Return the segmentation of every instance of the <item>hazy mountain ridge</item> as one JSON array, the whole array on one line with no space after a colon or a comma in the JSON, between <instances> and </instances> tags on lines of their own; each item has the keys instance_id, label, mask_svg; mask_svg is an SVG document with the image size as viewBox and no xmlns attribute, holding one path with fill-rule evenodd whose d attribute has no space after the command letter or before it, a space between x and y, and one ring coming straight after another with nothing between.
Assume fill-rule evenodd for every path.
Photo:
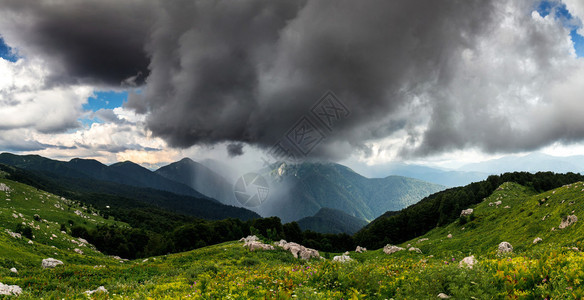
<instances>
[{"instance_id":1,"label":"hazy mountain ridge","mask_svg":"<svg viewBox=\"0 0 584 300\"><path fill-rule=\"evenodd\" d=\"M143 167L129 161L117 163L110 166L105 165L95 160L82 159L76 158L68 162L53 160L35 155L30 155L20 156L8 153L2 153L0 156L0 163L2 163L25 169L52 173L62 177L78 178L83 179L94 179L102 181L108 181L121 184L144 188L151 188L171 192L177 194L199 197L206 197L189 186L165 178Z\"/></svg>"},{"instance_id":2,"label":"hazy mountain ridge","mask_svg":"<svg viewBox=\"0 0 584 300\"><path fill-rule=\"evenodd\" d=\"M303 218L297 221L297 222L302 230L310 230L323 233L343 233L352 234L356 232L366 225L367 222L359 218L347 214L340 210L328 208L322 208L313 216Z\"/></svg>"},{"instance_id":3,"label":"hazy mountain ridge","mask_svg":"<svg viewBox=\"0 0 584 300\"><path fill-rule=\"evenodd\" d=\"M371 220L388 211L399 210L418 201L428 195L445 188L442 186L414 179L396 176L391 176L384 178L370 179L362 176L345 166L332 163L310 163L294 164L276 163L262 173L270 182L270 198L264 204L253 210L264 216L277 215L287 222L296 220L314 215L322 208L326 207L340 210L348 214L364 220Z\"/></svg>"},{"instance_id":4,"label":"hazy mountain ridge","mask_svg":"<svg viewBox=\"0 0 584 300\"><path fill-rule=\"evenodd\" d=\"M240 206L240 205L235 199L233 192L233 184L216 172L204 165L196 162L189 158L185 158L181 160L162 167L156 170L155 173L169 179L186 185L207 196L229 205Z\"/></svg>"}]
</instances>

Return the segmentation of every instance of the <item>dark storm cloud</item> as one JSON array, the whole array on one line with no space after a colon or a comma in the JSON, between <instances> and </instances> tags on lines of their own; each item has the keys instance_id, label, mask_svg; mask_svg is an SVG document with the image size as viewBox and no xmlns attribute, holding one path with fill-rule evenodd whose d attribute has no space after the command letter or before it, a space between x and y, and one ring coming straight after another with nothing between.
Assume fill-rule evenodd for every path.
<instances>
[{"instance_id":1,"label":"dark storm cloud","mask_svg":"<svg viewBox=\"0 0 584 300\"><path fill-rule=\"evenodd\" d=\"M434 81L448 81L452 71L448 63L456 53L473 44L473 38L490 24L491 1L358 1L311 1L305 2L253 1L205 1L165 2L148 47L152 57L151 70L144 93L130 97L129 105L143 112L149 112L148 126L155 134L164 138L173 146L186 147L194 144L227 141L239 141L269 147L285 134L317 101L328 90L332 90L351 112L351 117L338 124L312 155L341 156L355 147L362 147L362 142L403 128L408 117L392 115L411 99L412 93Z\"/></svg>"},{"instance_id":2,"label":"dark storm cloud","mask_svg":"<svg viewBox=\"0 0 584 300\"><path fill-rule=\"evenodd\" d=\"M232 144L228 144L227 147L228 155L231 157L243 155L244 151L243 150L244 145L241 143L230 143Z\"/></svg>"},{"instance_id":3,"label":"dark storm cloud","mask_svg":"<svg viewBox=\"0 0 584 300\"><path fill-rule=\"evenodd\" d=\"M149 60L144 48L153 20L153 5L148 1L83 1L79 0L65 1L7 0L0 4L1 15L8 30L3 34L27 55L40 55L52 64L55 71L52 80L56 82L84 82L113 85L120 85L125 79L141 74L135 81L142 82L147 74Z\"/></svg>"},{"instance_id":4,"label":"dark storm cloud","mask_svg":"<svg viewBox=\"0 0 584 300\"><path fill-rule=\"evenodd\" d=\"M570 88L553 89L550 85L567 80L566 73L577 69L569 57L568 34L558 21L532 14L536 1L469 0L347 1L190 0L168 1L26 1L7 0L0 4L2 17L12 17L13 27L0 22L7 31L7 41L16 43L16 47L54 59L57 72L66 80L71 78L127 86L142 85L140 93L131 93L127 106L146 115L146 127L174 147L187 147L197 144L227 143L229 154L238 155L246 143L268 149L284 137L307 115L323 135L317 147L308 152L311 157L342 158L355 151L375 154L365 143L388 137L396 138L395 144L382 146L401 150L401 156L424 156L455 149L476 148L489 152L510 152L537 148L558 141L567 143L582 140L584 133L578 109L562 110L578 102L562 92ZM328 128L313 118L312 111L326 91L332 91L351 113ZM543 111L530 102L548 105Z\"/></svg>"}]
</instances>

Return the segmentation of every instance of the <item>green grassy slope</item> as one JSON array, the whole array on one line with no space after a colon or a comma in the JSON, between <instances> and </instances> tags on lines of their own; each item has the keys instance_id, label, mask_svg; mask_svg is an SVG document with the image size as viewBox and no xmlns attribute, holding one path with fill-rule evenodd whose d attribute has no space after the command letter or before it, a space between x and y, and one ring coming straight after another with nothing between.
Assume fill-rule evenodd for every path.
<instances>
[{"instance_id":1,"label":"green grassy slope","mask_svg":"<svg viewBox=\"0 0 584 300\"><path fill-rule=\"evenodd\" d=\"M129 226L124 223L103 218L95 211L71 200L59 197L26 185L0 178L0 183L4 183L11 188L9 192L0 191L0 255L5 260L1 263L6 267L12 262L17 265L40 266L41 259L50 256L64 261L68 260L92 262L101 260L106 257L89 245L70 235L71 224L78 224L90 228L105 224L121 226ZM18 226L30 227L34 238L30 239L24 236L17 238L11 237L7 231L16 232ZM73 249L83 250L83 255L74 254ZM61 224L65 225L65 233L61 231Z\"/></svg>"},{"instance_id":2,"label":"green grassy slope","mask_svg":"<svg viewBox=\"0 0 584 300\"><path fill-rule=\"evenodd\" d=\"M495 251L500 242L506 241L512 244L516 252L526 251L534 248L549 247L549 244L582 248L584 239L584 219L564 229L558 228L563 218L569 215L584 216L584 182L577 182L545 193L537 194L529 189L514 183L504 183L490 196L474 207L473 217L467 218L468 222L463 224L459 220L446 226L437 228L420 237L405 243L414 245L429 254L441 254L457 252L486 254ZM534 238L540 237L543 241L533 245ZM489 204L497 201L503 202L498 206ZM417 242L420 238L429 238L421 243ZM452 234L452 238L447 238L448 234Z\"/></svg>"}]
</instances>

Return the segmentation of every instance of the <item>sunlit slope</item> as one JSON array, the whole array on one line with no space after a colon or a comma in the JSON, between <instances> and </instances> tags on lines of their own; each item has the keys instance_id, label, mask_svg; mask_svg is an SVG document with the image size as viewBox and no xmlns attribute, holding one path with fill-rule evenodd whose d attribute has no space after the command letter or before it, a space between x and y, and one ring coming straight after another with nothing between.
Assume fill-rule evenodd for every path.
<instances>
[{"instance_id":1,"label":"sunlit slope","mask_svg":"<svg viewBox=\"0 0 584 300\"><path fill-rule=\"evenodd\" d=\"M123 223L103 218L94 210L74 201L51 194L23 184L3 179L0 179L0 187L7 187L9 191L0 191L0 255L2 259L1 263L2 267L35 266L40 266L43 258L51 257L61 260L92 264L107 257L98 252L89 244L70 235L72 225L78 224L91 228L104 224L116 224L120 226L128 226ZM20 233L20 238L14 233Z\"/></svg>"},{"instance_id":2,"label":"sunlit slope","mask_svg":"<svg viewBox=\"0 0 584 300\"><path fill-rule=\"evenodd\" d=\"M543 193L538 194L527 188L514 183L504 183L490 196L475 206L471 207L474 211L472 215L463 217L447 226L436 228L425 235L412 240L403 245L410 244L421 249L424 253L444 255L448 253L480 253L484 254L496 251L499 243L505 241L513 245L515 252L526 251L536 247L562 246L577 247L582 248L584 237L584 183L578 182ZM559 228L561 223L568 216L575 216L581 220L563 229ZM533 243L536 238L542 239L537 244ZM423 237L429 240L419 242ZM450 233L453 238L447 238ZM500 201L499 205L495 204Z\"/></svg>"}]
</instances>

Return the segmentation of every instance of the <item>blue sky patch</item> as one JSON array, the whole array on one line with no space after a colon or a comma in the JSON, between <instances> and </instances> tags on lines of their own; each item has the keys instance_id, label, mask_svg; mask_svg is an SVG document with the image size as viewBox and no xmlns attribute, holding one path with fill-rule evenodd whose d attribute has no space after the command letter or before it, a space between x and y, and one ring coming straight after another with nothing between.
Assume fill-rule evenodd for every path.
<instances>
[{"instance_id":1,"label":"blue sky patch","mask_svg":"<svg viewBox=\"0 0 584 300\"><path fill-rule=\"evenodd\" d=\"M576 30L572 30L571 33L571 38L574 44L574 46L576 53L578 57L584 57L584 37L578 34Z\"/></svg>"},{"instance_id":2,"label":"blue sky patch","mask_svg":"<svg viewBox=\"0 0 584 300\"><path fill-rule=\"evenodd\" d=\"M84 109L95 112L101 109L113 109L117 107L122 107L123 103L127 101L128 95L128 91L120 91L122 92L114 91L99 91L94 93L94 97L88 97L88 103L83 106Z\"/></svg>"},{"instance_id":3,"label":"blue sky patch","mask_svg":"<svg viewBox=\"0 0 584 300\"><path fill-rule=\"evenodd\" d=\"M540 2L536 9L539 14L543 17L547 16L553 12L556 19L559 19L562 23L564 27L570 30L570 35L573 42L576 53L578 57L584 57L584 37L583 37L577 33L578 28L582 26L582 22L574 18L569 12L565 4L553 1L544 0Z\"/></svg>"},{"instance_id":4,"label":"blue sky patch","mask_svg":"<svg viewBox=\"0 0 584 300\"><path fill-rule=\"evenodd\" d=\"M16 62L18 60L18 56L14 54L12 48L7 45L6 44L2 38L1 36L0 39L0 57L4 59L12 62Z\"/></svg>"}]
</instances>

